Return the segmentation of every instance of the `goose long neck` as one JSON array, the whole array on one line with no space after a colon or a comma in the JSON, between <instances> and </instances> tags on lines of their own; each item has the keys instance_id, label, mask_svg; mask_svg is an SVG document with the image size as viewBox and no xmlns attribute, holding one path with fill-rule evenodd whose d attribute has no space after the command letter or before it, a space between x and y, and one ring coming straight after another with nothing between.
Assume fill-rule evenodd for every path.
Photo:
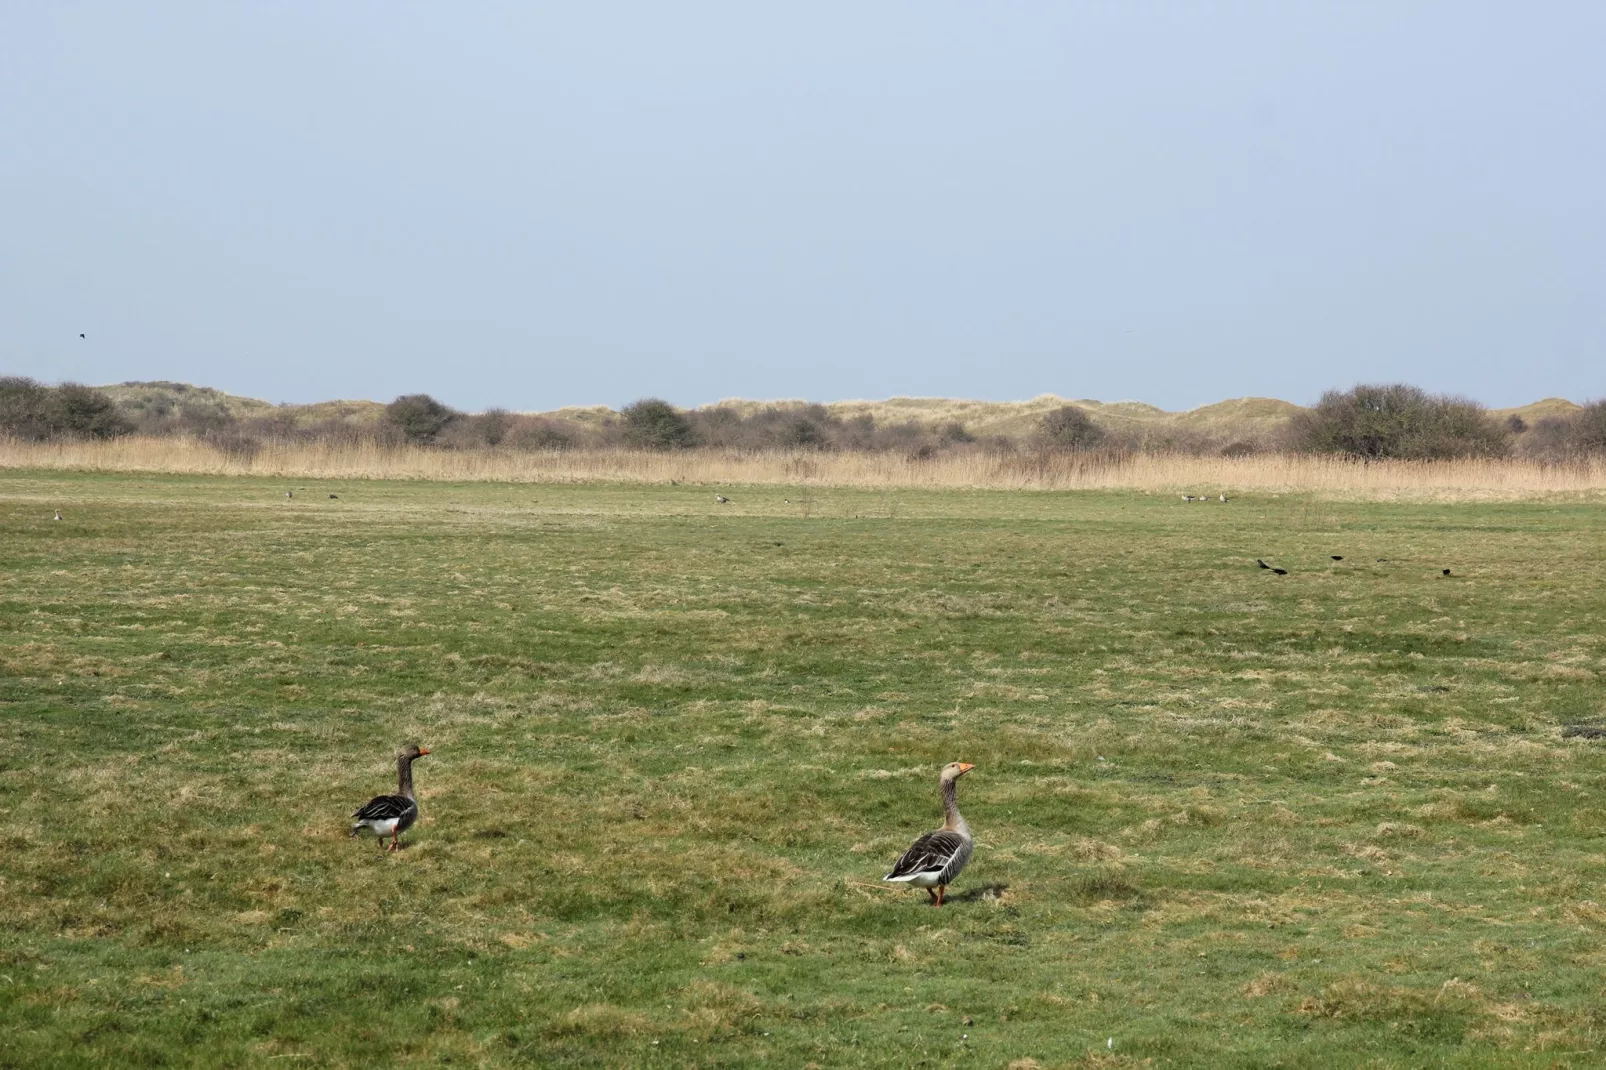
<instances>
[{"instance_id":1,"label":"goose long neck","mask_svg":"<svg viewBox=\"0 0 1606 1070\"><path fill-rule=\"evenodd\" d=\"M411 767L412 760L405 755L399 757L397 762L398 774L398 794L414 800L415 796Z\"/></svg>"},{"instance_id":2,"label":"goose long neck","mask_svg":"<svg viewBox=\"0 0 1606 1070\"><path fill-rule=\"evenodd\" d=\"M941 789L945 815L944 829L960 832L962 835L969 836L970 832L968 825L960 812L957 803L957 780L946 780L942 782Z\"/></svg>"}]
</instances>

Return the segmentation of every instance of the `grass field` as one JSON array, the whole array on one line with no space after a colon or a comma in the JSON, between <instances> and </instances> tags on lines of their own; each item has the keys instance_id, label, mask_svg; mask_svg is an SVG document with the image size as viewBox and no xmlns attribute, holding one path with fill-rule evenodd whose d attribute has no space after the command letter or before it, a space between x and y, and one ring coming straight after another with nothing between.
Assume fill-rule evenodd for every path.
<instances>
[{"instance_id":1,"label":"grass field","mask_svg":"<svg viewBox=\"0 0 1606 1070\"><path fill-rule=\"evenodd\" d=\"M752 1065L801 1066L1578 1066L1598 1064L1606 945L1606 743L1561 738L1561 725L1606 716L1606 512L1590 503L1380 504L1248 496L1229 504L1185 505L1170 493L734 488L722 509L705 487L303 481L288 502L278 479L8 471L0 486L0 1066ZM936 769L955 758L976 764L959 793L979 846L948 907L878 881L909 839L940 821ZM434 751L416 766L424 817L393 856L345 835L349 811L394 784L393 748L413 738Z\"/></svg>"}]
</instances>

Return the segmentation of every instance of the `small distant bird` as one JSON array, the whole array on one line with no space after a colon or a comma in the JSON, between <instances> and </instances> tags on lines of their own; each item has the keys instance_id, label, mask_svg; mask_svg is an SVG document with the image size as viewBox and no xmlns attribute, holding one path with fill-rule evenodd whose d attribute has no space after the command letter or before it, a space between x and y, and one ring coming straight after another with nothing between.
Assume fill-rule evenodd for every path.
<instances>
[{"instance_id":1,"label":"small distant bird","mask_svg":"<svg viewBox=\"0 0 1606 1070\"><path fill-rule=\"evenodd\" d=\"M338 499L338 495L330 493L328 496L329 499Z\"/></svg>"},{"instance_id":2,"label":"small distant bird","mask_svg":"<svg viewBox=\"0 0 1606 1070\"><path fill-rule=\"evenodd\" d=\"M717 494L714 496L717 503L724 504L730 503L731 499L721 494Z\"/></svg>"},{"instance_id":3,"label":"small distant bird","mask_svg":"<svg viewBox=\"0 0 1606 1070\"><path fill-rule=\"evenodd\" d=\"M293 499L293 492L289 491L286 491L285 494L286 499Z\"/></svg>"},{"instance_id":4,"label":"small distant bird","mask_svg":"<svg viewBox=\"0 0 1606 1070\"><path fill-rule=\"evenodd\" d=\"M1191 502L1196 500L1194 496L1185 494L1181 495L1183 501L1187 502Z\"/></svg>"},{"instance_id":5,"label":"small distant bird","mask_svg":"<svg viewBox=\"0 0 1606 1070\"><path fill-rule=\"evenodd\" d=\"M1442 571L1442 575L1447 576L1451 575L1451 568L1444 568Z\"/></svg>"},{"instance_id":6,"label":"small distant bird","mask_svg":"<svg viewBox=\"0 0 1606 1070\"><path fill-rule=\"evenodd\" d=\"M1223 493L1220 496L1220 503L1228 503L1233 499L1231 499Z\"/></svg>"},{"instance_id":7,"label":"small distant bird","mask_svg":"<svg viewBox=\"0 0 1606 1070\"><path fill-rule=\"evenodd\" d=\"M1344 559L1342 555L1331 555L1331 560L1336 562L1341 561Z\"/></svg>"},{"instance_id":8,"label":"small distant bird","mask_svg":"<svg viewBox=\"0 0 1606 1070\"><path fill-rule=\"evenodd\" d=\"M1273 571L1277 575L1287 575L1288 573L1286 569L1279 568L1268 565L1262 559L1257 559L1258 566L1262 569Z\"/></svg>"},{"instance_id":9,"label":"small distant bird","mask_svg":"<svg viewBox=\"0 0 1606 1070\"><path fill-rule=\"evenodd\" d=\"M969 763L953 762L942 768L939 780L946 821L941 829L923 834L908 849L884 878L884 882L907 883L926 889L933 905L942 907L946 887L958 876L968 862L974 846L971 830L959 811L956 798L956 780L975 767Z\"/></svg>"},{"instance_id":10,"label":"small distant bird","mask_svg":"<svg viewBox=\"0 0 1606 1070\"><path fill-rule=\"evenodd\" d=\"M377 796L353 813L354 822L350 834L356 837L365 826L374 830L382 846L385 835L391 836L392 842L388 850L393 851L399 847L399 834L412 826L420 814L412 779L412 761L432 752L413 743L407 743L397 754L398 794Z\"/></svg>"},{"instance_id":11,"label":"small distant bird","mask_svg":"<svg viewBox=\"0 0 1606 1070\"><path fill-rule=\"evenodd\" d=\"M62 514L58 508L54 513L53 521L62 521L63 519Z\"/></svg>"},{"instance_id":12,"label":"small distant bird","mask_svg":"<svg viewBox=\"0 0 1606 1070\"><path fill-rule=\"evenodd\" d=\"M82 339L86 339L86 334L81 332L78 336Z\"/></svg>"}]
</instances>

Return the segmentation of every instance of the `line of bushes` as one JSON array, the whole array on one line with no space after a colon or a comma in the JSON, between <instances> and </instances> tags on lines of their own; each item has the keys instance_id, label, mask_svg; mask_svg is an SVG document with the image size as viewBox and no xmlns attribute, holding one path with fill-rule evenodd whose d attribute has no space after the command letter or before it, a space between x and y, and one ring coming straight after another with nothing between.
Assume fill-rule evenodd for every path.
<instances>
[{"instance_id":1,"label":"line of bushes","mask_svg":"<svg viewBox=\"0 0 1606 1070\"><path fill-rule=\"evenodd\" d=\"M112 438L133 431L133 424L119 413L114 403L103 392L75 383L46 386L27 377L0 377L0 433L27 441L43 441L62 438L95 439Z\"/></svg>"},{"instance_id":2,"label":"line of bushes","mask_svg":"<svg viewBox=\"0 0 1606 1070\"><path fill-rule=\"evenodd\" d=\"M406 443L440 449L495 449L525 451L625 447L661 450L694 448L893 452L920 459L949 451L1121 454L1167 451L1204 455L1238 455L1279 450L1339 454L1365 460L1519 456L1559 463L1606 455L1606 401L1598 401L1566 416L1549 416L1529 425L1516 416L1500 422L1477 403L1400 384L1363 386L1328 393L1277 431L1246 434L1163 425L1110 426L1075 404L1052 410L1018 435L975 437L959 421L879 421L869 414L843 416L821 405L713 406L685 411L657 398L642 399L613 414L600 409L571 418L517 414L496 408L477 414L462 413L424 393L397 397L377 419L357 419L357 407L320 406L316 420L290 407L259 406L241 417L221 393L182 384L128 384L154 388L118 401L97 389L71 383L49 386L21 377L0 377L0 435L30 440L110 438L129 433L190 436L207 440L232 454L250 454L272 441L393 445Z\"/></svg>"}]
</instances>

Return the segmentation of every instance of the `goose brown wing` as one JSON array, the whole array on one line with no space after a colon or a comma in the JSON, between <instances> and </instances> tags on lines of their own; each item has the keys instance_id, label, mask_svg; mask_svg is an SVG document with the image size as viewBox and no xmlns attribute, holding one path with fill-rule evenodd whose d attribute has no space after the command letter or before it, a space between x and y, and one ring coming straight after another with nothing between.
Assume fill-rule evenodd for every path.
<instances>
[{"instance_id":1,"label":"goose brown wing","mask_svg":"<svg viewBox=\"0 0 1606 1070\"><path fill-rule=\"evenodd\" d=\"M416 805L413 800L401 795L382 795L374 798L354 813L353 817L358 820L377 820L382 821L400 818Z\"/></svg>"},{"instance_id":2,"label":"goose brown wing","mask_svg":"<svg viewBox=\"0 0 1606 1070\"><path fill-rule=\"evenodd\" d=\"M918 838L897 862L884 881L924 873L940 873L965 849L966 841L957 831L943 829L924 834Z\"/></svg>"}]
</instances>

